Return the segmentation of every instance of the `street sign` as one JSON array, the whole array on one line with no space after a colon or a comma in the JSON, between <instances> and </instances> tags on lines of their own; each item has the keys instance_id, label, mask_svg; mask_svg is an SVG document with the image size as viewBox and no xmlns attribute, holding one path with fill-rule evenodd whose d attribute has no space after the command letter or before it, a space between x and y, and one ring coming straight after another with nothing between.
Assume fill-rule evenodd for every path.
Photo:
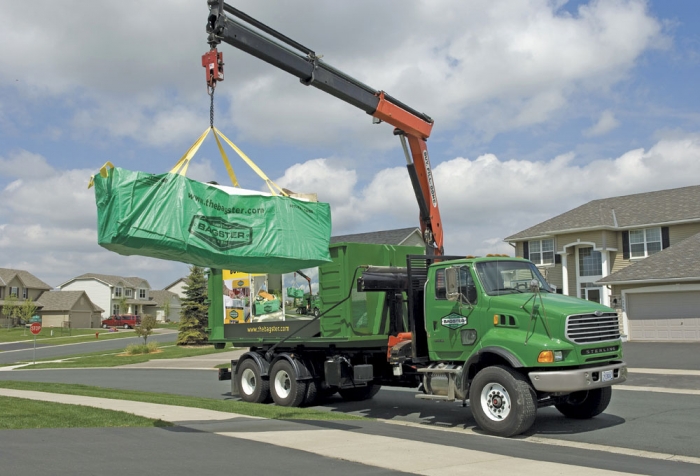
<instances>
[{"instance_id":1,"label":"street sign","mask_svg":"<svg viewBox=\"0 0 700 476\"><path fill-rule=\"evenodd\" d=\"M41 316L37 315L35 315L31 317L29 321L30 323L37 322L41 323L42 321L42 320Z\"/></svg>"},{"instance_id":2,"label":"street sign","mask_svg":"<svg viewBox=\"0 0 700 476\"><path fill-rule=\"evenodd\" d=\"M42 327L41 323L37 322L35 322L30 325L30 332L35 335L37 335L41 332L42 328Z\"/></svg>"}]
</instances>

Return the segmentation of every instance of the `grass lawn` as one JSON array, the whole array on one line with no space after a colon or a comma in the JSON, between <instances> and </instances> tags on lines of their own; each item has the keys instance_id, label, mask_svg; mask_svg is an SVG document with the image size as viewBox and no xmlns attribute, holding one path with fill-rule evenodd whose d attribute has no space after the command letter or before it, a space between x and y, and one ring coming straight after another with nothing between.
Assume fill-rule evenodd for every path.
<instances>
[{"instance_id":1,"label":"grass lawn","mask_svg":"<svg viewBox=\"0 0 700 476\"><path fill-rule=\"evenodd\" d=\"M121 329L116 332L110 332L105 329L77 329L63 330L59 328L52 328L43 327L41 332L36 337L37 343L48 344L64 344L91 341L96 339L95 334L99 332L99 339L109 339L131 337L137 336L133 330L125 330ZM21 327L9 328L0 328L0 343L6 342L29 341L34 341L34 336L27 328ZM50 334L53 329L53 336Z\"/></svg>"},{"instance_id":2,"label":"grass lawn","mask_svg":"<svg viewBox=\"0 0 700 476\"><path fill-rule=\"evenodd\" d=\"M78 405L63 404L25 399L0 396L0 406L4 418L0 418L0 430L48 428L75 428L98 427L157 427L174 426L170 423L141 417L127 413Z\"/></svg>"},{"instance_id":3,"label":"grass lawn","mask_svg":"<svg viewBox=\"0 0 700 476\"><path fill-rule=\"evenodd\" d=\"M61 358L65 362L55 362L47 363L46 360L58 360L56 359L45 359L42 361L37 361L36 365L30 365L22 367L23 370L30 369L65 368L104 367L112 367L122 365L146 362L146 361L158 359L172 359L219 353L230 351L231 347L219 350L214 348L213 345L198 347L193 347L170 345L159 347L160 352L147 354L140 354L128 356L123 355L124 350L113 351L109 353L99 352L75 355Z\"/></svg>"},{"instance_id":4,"label":"grass lawn","mask_svg":"<svg viewBox=\"0 0 700 476\"><path fill-rule=\"evenodd\" d=\"M47 391L55 393L90 396L95 397L137 401L207 409L272 419L291 420L359 420L365 418L347 414L321 411L303 408L294 408L282 407L274 405L256 404L233 400L220 400L156 393L116 389L110 389L82 385L16 381L0 381L0 387L22 390Z\"/></svg>"}]
</instances>

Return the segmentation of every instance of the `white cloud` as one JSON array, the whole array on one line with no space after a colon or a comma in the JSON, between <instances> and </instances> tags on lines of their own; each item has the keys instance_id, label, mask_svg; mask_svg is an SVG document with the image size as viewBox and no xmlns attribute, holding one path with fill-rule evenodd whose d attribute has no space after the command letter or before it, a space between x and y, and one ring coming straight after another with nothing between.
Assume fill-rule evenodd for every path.
<instances>
[{"instance_id":1,"label":"white cloud","mask_svg":"<svg viewBox=\"0 0 700 476\"><path fill-rule=\"evenodd\" d=\"M502 132L545 122L580 94L605 92L628 74L645 50L668 45L659 21L651 16L643 0L594 1L580 6L574 16L560 9L561 3L544 0L421 1L408 4L399 0L380 2L360 0L345 5L334 1L307 0L296 2L292 10L277 3L245 0L237 7L322 54L335 67L437 118L439 127L487 138ZM206 122L208 99L204 92L204 72L198 59L206 49L204 25L207 13L205 2L153 0L143 4L115 1L84 3L76 0L60 2L34 1L31 16L19 2L4 2L0 8L0 44L26 46L8 49L0 58L0 78L34 102L46 97L65 97L75 113L74 127L83 134L96 129L107 131L109 135L159 146L188 137L196 124ZM365 146L385 148L391 136L380 128L369 129L365 114L312 88L303 88L295 78L227 45L222 45L227 74L216 95L223 112L231 102L230 112L216 116L228 124L234 124L242 137L264 143L272 139L295 144L349 144L361 137ZM16 83L17 71L34 71L41 64L41 74L25 75Z\"/></svg>"},{"instance_id":2,"label":"white cloud","mask_svg":"<svg viewBox=\"0 0 700 476\"><path fill-rule=\"evenodd\" d=\"M619 121L615 117L612 111L607 110L602 112L596 124L587 129L583 131L583 135L587 137L592 137L604 135L613 130L619 126Z\"/></svg>"},{"instance_id":3,"label":"white cloud","mask_svg":"<svg viewBox=\"0 0 700 476\"><path fill-rule=\"evenodd\" d=\"M700 134L690 134L683 138L663 139L647 150L637 149L625 153L618 157L597 161L584 165L577 165L573 154L565 154L548 161L502 160L491 154L485 154L475 159L457 158L438 164L433 170L445 233L445 248L448 253L481 254L499 252L512 253L512 249L502 241L505 237L595 199L698 184L696 177L700 176ZM418 213L409 179L404 168L394 168L381 171L370 184L361 190L352 191L352 197L360 197L354 206L365 211L366 219L360 224L355 224L355 231L371 231L418 224Z\"/></svg>"},{"instance_id":4,"label":"white cloud","mask_svg":"<svg viewBox=\"0 0 700 476\"><path fill-rule=\"evenodd\" d=\"M696 177L700 176L700 134L688 134L682 138L675 134L672 138L662 139L649 149L633 149L617 157L580 165L575 163L573 154L565 154L548 161L502 160L489 153L473 159L458 157L437 165L433 170L445 232L445 250L451 254L512 253L512 249L501 241L507 236L594 199L697 184ZM86 190L88 173L82 169L57 173L53 178L25 177L0 193L0 200L4 205L0 214L0 267L15 267L28 270L53 285L85 272L90 272L145 277L156 287L161 287L186 274L187 266L177 263L139 257L124 257L101 249L96 243L95 205L92 190ZM327 159L316 159L289 167L276 183L299 192L317 192L320 200L331 203L334 234L381 230L418 225L418 210L406 170L400 167L381 170L366 186L358 183L358 170L340 167Z\"/></svg>"},{"instance_id":5,"label":"white cloud","mask_svg":"<svg viewBox=\"0 0 700 476\"><path fill-rule=\"evenodd\" d=\"M10 153L8 158L4 158L0 156L0 177L23 178L31 178L29 177L40 178L49 177L55 173L54 168L48 164L45 158L40 155L29 152L25 150L22 150Z\"/></svg>"}]
</instances>

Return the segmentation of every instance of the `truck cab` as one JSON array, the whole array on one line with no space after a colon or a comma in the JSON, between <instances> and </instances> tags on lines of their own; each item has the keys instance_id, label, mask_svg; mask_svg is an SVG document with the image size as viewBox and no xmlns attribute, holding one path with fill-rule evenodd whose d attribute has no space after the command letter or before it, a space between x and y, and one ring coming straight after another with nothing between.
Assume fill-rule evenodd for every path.
<instances>
[{"instance_id":1,"label":"truck cab","mask_svg":"<svg viewBox=\"0 0 700 476\"><path fill-rule=\"evenodd\" d=\"M447 384L434 386L430 380L437 374L426 373L423 389L427 396L451 394L457 398L469 399L475 418L481 427L494 433L507 435L520 430L515 423L519 418L509 419L510 412L520 413L523 419L533 418L536 406L553 405L565 415L576 418L590 418L604 411L611 399L611 385L626 380L626 367L622 359L622 346L617 312L597 303L559 294L545 280L535 265L528 260L506 257L486 257L435 262L428 270L424 293L424 303L428 360L460 371ZM526 405L518 408L513 399L524 398Z\"/></svg>"}]
</instances>

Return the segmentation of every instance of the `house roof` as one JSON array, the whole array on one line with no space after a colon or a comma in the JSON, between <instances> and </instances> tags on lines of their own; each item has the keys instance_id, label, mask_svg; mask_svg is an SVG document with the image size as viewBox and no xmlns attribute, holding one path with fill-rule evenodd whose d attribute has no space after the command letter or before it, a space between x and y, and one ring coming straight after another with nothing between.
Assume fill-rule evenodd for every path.
<instances>
[{"instance_id":1,"label":"house roof","mask_svg":"<svg viewBox=\"0 0 700 476\"><path fill-rule=\"evenodd\" d=\"M180 282L186 282L186 278L185 277L181 277L176 280L163 288L163 290L167 290L171 288Z\"/></svg>"},{"instance_id":2,"label":"house roof","mask_svg":"<svg viewBox=\"0 0 700 476\"><path fill-rule=\"evenodd\" d=\"M23 283L26 288L33 289L38 289L49 290L53 288L27 271L7 268L0 268L0 286L7 286L16 276Z\"/></svg>"},{"instance_id":3,"label":"house roof","mask_svg":"<svg viewBox=\"0 0 700 476\"><path fill-rule=\"evenodd\" d=\"M519 241L531 238L551 235L575 230L580 231L594 229L624 229L652 225L660 225L670 223L700 221L700 185L594 200L567 212L547 220L527 229L505 238L505 241Z\"/></svg>"},{"instance_id":4,"label":"house roof","mask_svg":"<svg viewBox=\"0 0 700 476\"><path fill-rule=\"evenodd\" d=\"M598 283L609 284L618 284L645 281L685 281L694 279L700 281L700 261L698 257L700 253L700 232L642 260L637 261L622 269L598 281Z\"/></svg>"},{"instance_id":5,"label":"house roof","mask_svg":"<svg viewBox=\"0 0 700 476\"><path fill-rule=\"evenodd\" d=\"M40 296L37 301L37 305L42 305L42 311L71 311L75 305L84 294L92 306L93 311L99 312L103 312L104 310L92 302L87 295L85 291L47 291Z\"/></svg>"},{"instance_id":6,"label":"house roof","mask_svg":"<svg viewBox=\"0 0 700 476\"><path fill-rule=\"evenodd\" d=\"M394 245L400 245L413 233L418 232L420 235L420 229L416 227L409 228L406 228L356 234L337 236L331 237L330 244L347 242L354 243L383 244Z\"/></svg>"},{"instance_id":7,"label":"house roof","mask_svg":"<svg viewBox=\"0 0 700 476\"><path fill-rule=\"evenodd\" d=\"M92 279L98 280L112 286L118 286L120 285L135 288L141 287L143 283L150 289L150 285L147 280L139 277L122 277L114 275L110 275L93 273L85 273L85 274L78 276L67 281L58 286L62 287L73 281Z\"/></svg>"},{"instance_id":8,"label":"house roof","mask_svg":"<svg viewBox=\"0 0 700 476\"><path fill-rule=\"evenodd\" d=\"M168 302L174 297L179 299L179 296L175 293L165 290L151 290L149 294L152 301L160 307L164 306L165 303Z\"/></svg>"}]
</instances>

